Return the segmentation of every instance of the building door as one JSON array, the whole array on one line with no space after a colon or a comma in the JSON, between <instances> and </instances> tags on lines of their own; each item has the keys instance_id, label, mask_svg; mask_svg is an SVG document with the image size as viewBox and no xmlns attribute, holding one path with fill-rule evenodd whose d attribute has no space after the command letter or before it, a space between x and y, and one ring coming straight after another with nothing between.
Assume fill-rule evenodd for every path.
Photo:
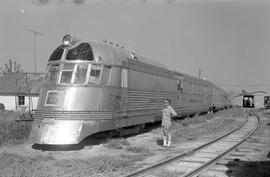
<instances>
[{"instance_id":1,"label":"building door","mask_svg":"<svg viewBox=\"0 0 270 177\"><path fill-rule=\"evenodd\" d=\"M254 108L254 95L244 95L243 98L243 107L246 108Z\"/></svg>"}]
</instances>

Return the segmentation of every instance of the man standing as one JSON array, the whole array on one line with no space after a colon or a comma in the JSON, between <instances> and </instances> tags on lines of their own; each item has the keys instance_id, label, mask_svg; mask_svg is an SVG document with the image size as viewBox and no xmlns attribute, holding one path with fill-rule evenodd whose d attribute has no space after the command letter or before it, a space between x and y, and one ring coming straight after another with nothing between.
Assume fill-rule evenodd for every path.
<instances>
[{"instance_id":1,"label":"man standing","mask_svg":"<svg viewBox=\"0 0 270 177\"><path fill-rule=\"evenodd\" d=\"M177 114L174 110L170 105L171 104L171 100L169 99L165 99L165 104L163 109L162 110L162 124L164 136L163 137L163 146L168 147L171 145L171 141L172 137L171 132L171 127L172 123L171 118L173 116L177 116Z\"/></svg>"}]
</instances>

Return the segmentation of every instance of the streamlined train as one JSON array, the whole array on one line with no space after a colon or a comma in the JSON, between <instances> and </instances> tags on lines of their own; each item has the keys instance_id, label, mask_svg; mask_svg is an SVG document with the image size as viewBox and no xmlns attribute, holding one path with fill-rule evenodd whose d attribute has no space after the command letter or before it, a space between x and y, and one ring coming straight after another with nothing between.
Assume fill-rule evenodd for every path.
<instances>
[{"instance_id":1,"label":"streamlined train","mask_svg":"<svg viewBox=\"0 0 270 177\"><path fill-rule=\"evenodd\" d=\"M48 65L48 75L46 81L41 90L37 107L34 114L34 121L30 135L30 139L37 144L59 145L70 144L78 144L88 136L99 132L116 131L120 132L135 127L136 130L143 128L146 123L156 122L161 120L161 110L163 107L165 98L172 99L172 106L180 116L189 115L225 108L231 105L230 98L227 92L218 87L209 81L200 79L180 72L170 70L164 65L158 62L132 52L117 44L105 41L100 42L94 41L85 41L67 35L62 38L62 44L53 51L49 58Z\"/></svg>"}]
</instances>

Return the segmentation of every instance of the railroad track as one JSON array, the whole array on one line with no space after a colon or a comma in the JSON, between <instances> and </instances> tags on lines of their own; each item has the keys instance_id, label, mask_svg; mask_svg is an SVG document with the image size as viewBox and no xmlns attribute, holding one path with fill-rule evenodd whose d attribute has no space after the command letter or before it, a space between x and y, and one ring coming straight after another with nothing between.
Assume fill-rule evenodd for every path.
<instances>
[{"instance_id":1,"label":"railroad track","mask_svg":"<svg viewBox=\"0 0 270 177\"><path fill-rule=\"evenodd\" d=\"M221 160L199 175L197 177L210 177L237 176L245 174L249 176L260 176L264 177L269 176L269 170L265 170L269 167L270 163L268 163L270 156L269 148L270 144L270 127L269 129L270 122L269 117L260 116L260 125L258 129L244 142L239 146L229 153Z\"/></svg>"},{"instance_id":2,"label":"railroad track","mask_svg":"<svg viewBox=\"0 0 270 177\"><path fill-rule=\"evenodd\" d=\"M198 176L204 172L219 161L225 156L231 152L244 142L249 137L259 128L260 124L260 120L259 116L253 116L247 118L246 122L239 127L224 135L214 140L192 150L169 159L162 162L154 165L134 172L125 176L126 177L137 177L139 176L150 177L177 176L182 177Z\"/></svg>"}]
</instances>

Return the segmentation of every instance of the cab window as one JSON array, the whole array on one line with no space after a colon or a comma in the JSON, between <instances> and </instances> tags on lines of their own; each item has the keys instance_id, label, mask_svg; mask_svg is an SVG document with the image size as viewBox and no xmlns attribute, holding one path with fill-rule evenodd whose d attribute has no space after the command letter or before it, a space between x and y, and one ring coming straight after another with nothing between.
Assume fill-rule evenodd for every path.
<instances>
[{"instance_id":1,"label":"cab window","mask_svg":"<svg viewBox=\"0 0 270 177\"><path fill-rule=\"evenodd\" d=\"M99 65L93 65L92 64L89 78L89 82L87 82L91 84L95 83L98 83L99 81L101 70L101 66Z\"/></svg>"},{"instance_id":2,"label":"cab window","mask_svg":"<svg viewBox=\"0 0 270 177\"><path fill-rule=\"evenodd\" d=\"M78 64L76 72L75 77L74 83L79 84L84 84L86 79L86 76L88 68L88 64Z\"/></svg>"},{"instance_id":3,"label":"cab window","mask_svg":"<svg viewBox=\"0 0 270 177\"><path fill-rule=\"evenodd\" d=\"M62 46L60 46L54 50L49 59L49 61L56 61L61 59L62 55L64 50Z\"/></svg>"},{"instance_id":4,"label":"cab window","mask_svg":"<svg viewBox=\"0 0 270 177\"><path fill-rule=\"evenodd\" d=\"M101 79L100 83L104 85L110 85L110 81L111 71L111 66L103 66L102 70Z\"/></svg>"},{"instance_id":5,"label":"cab window","mask_svg":"<svg viewBox=\"0 0 270 177\"><path fill-rule=\"evenodd\" d=\"M48 66L49 76L49 82L56 83L57 81L58 74L59 68L59 64L55 64L57 65L50 65Z\"/></svg>"},{"instance_id":6,"label":"cab window","mask_svg":"<svg viewBox=\"0 0 270 177\"><path fill-rule=\"evenodd\" d=\"M74 48L69 50L66 56L66 60L87 60L92 61L94 59L91 47L90 46L88 43L83 43L78 46Z\"/></svg>"},{"instance_id":7,"label":"cab window","mask_svg":"<svg viewBox=\"0 0 270 177\"><path fill-rule=\"evenodd\" d=\"M72 79L73 72L74 70L75 64L65 63L67 64L64 64L61 74L60 83L71 83Z\"/></svg>"}]
</instances>

